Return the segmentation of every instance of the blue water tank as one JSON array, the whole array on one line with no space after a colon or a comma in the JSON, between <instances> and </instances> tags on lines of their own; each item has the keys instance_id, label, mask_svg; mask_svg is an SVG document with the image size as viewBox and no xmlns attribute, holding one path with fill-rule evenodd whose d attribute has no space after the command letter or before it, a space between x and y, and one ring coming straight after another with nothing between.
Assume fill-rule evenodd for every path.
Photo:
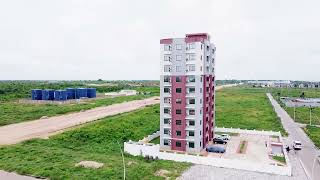
<instances>
[{"instance_id":1,"label":"blue water tank","mask_svg":"<svg viewBox=\"0 0 320 180\"><path fill-rule=\"evenodd\" d=\"M32 97L32 100L42 100L42 90L40 89L33 89L31 92L32 96L31 94Z\"/></svg>"},{"instance_id":2,"label":"blue water tank","mask_svg":"<svg viewBox=\"0 0 320 180\"><path fill-rule=\"evenodd\" d=\"M59 101L63 101L67 100L67 91L65 90L58 90L54 91L54 100Z\"/></svg>"},{"instance_id":3,"label":"blue water tank","mask_svg":"<svg viewBox=\"0 0 320 180\"><path fill-rule=\"evenodd\" d=\"M68 88L66 89L67 93L67 99L75 99L76 97L76 89L74 88Z\"/></svg>"},{"instance_id":4,"label":"blue water tank","mask_svg":"<svg viewBox=\"0 0 320 180\"><path fill-rule=\"evenodd\" d=\"M85 98L87 97L87 88L77 88L76 91L76 99Z\"/></svg>"},{"instance_id":5,"label":"blue water tank","mask_svg":"<svg viewBox=\"0 0 320 180\"><path fill-rule=\"evenodd\" d=\"M87 97L90 98L96 98L96 88L87 88Z\"/></svg>"},{"instance_id":6,"label":"blue water tank","mask_svg":"<svg viewBox=\"0 0 320 180\"><path fill-rule=\"evenodd\" d=\"M50 89L45 89L47 90L43 90L42 93L42 100L54 100L54 90Z\"/></svg>"}]
</instances>

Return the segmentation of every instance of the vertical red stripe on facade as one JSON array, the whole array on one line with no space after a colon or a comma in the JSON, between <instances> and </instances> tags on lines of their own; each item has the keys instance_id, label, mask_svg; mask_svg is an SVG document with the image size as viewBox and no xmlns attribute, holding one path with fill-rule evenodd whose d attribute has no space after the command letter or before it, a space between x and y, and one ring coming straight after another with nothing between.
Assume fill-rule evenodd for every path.
<instances>
[{"instance_id":1,"label":"vertical red stripe on facade","mask_svg":"<svg viewBox=\"0 0 320 180\"><path fill-rule=\"evenodd\" d=\"M203 75L203 131L202 136L203 144L203 148L205 148L208 143L208 142L212 140L214 136L213 128L214 126L213 127L214 118L213 120L214 114L213 115L214 110L213 93L214 92L212 89L214 82L214 80L212 75Z\"/></svg>"},{"instance_id":2,"label":"vertical red stripe on facade","mask_svg":"<svg viewBox=\"0 0 320 180\"><path fill-rule=\"evenodd\" d=\"M176 82L176 76L172 76L171 79L172 86L171 97L172 112L171 133L172 140L171 141L171 146L172 150L182 151L186 151L186 129L186 80L186 76L180 76L181 78L181 82ZM180 93L176 93L176 88L181 88L182 92ZM177 141L181 141L181 147L177 147L176 144ZM181 120L181 125L176 125L176 120ZM176 131L181 131L181 136L176 136ZM177 99L181 99L181 104L177 104L176 101ZM177 109L181 110L181 114L176 114L176 110L179 110ZM178 139L182 139L183 140L176 140Z\"/></svg>"}]
</instances>

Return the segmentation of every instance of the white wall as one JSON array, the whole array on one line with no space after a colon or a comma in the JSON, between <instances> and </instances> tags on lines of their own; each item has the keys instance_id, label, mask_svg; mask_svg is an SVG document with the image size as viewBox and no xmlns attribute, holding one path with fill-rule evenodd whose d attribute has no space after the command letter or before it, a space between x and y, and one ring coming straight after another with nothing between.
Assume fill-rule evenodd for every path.
<instances>
[{"instance_id":1,"label":"white wall","mask_svg":"<svg viewBox=\"0 0 320 180\"><path fill-rule=\"evenodd\" d=\"M151 156L154 158L158 157L160 159L167 160L171 160L181 162L187 162L197 164L219 167L236 169L267 173L282 175L291 176L292 174L292 168L286 151L283 151L285 156L287 165L285 166L279 166L257 163L239 159L228 159L209 157L202 156L196 155L185 154L181 154L169 152L160 152L160 145L156 144L145 144L141 142L134 142L130 141L124 143L124 150L125 152L135 156ZM270 136L279 136L280 142L283 142L282 137L280 132L266 131L247 130L230 128L215 128L215 132L226 132L233 133L252 134L256 134ZM152 139L157 137L160 133L158 132L146 137L152 140Z\"/></svg>"},{"instance_id":2,"label":"white wall","mask_svg":"<svg viewBox=\"0 0 320 180\"><path fill-rule=\"evenodd\" d=\"M274 174L291 176L292 172L291 165L283 166L278 166L258 163L250 162L244 160L236 159L225 159L221 158L207 157L196 155L183 154L164 152L160 152L160 145L150 145L139 143L133 142L124 143L124 150L125 152L135 156L152 156L153 158L157 158L165 160L170 160L180 162L187 162L197 164L219 167L237 169Z\"/></svg>"}]
</instances>

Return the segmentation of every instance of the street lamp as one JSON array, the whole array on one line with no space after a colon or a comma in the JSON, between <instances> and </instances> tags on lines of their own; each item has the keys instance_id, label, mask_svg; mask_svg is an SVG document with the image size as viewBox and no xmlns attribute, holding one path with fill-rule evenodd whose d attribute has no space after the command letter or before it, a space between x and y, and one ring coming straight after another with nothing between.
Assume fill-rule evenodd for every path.
<instances>
[{"instance_id":1,"label":"street lamp","mask_svg":"<svg viewBox=\"0 0 320 180\"><path fill-rule=\"evenodd\" d=\"M126 178L126 172L125 165L124 154L120 145L118 141L116 141L118 145L122 156L123 166L123 179L125 180Z\"/></svg>"}]
</instances>

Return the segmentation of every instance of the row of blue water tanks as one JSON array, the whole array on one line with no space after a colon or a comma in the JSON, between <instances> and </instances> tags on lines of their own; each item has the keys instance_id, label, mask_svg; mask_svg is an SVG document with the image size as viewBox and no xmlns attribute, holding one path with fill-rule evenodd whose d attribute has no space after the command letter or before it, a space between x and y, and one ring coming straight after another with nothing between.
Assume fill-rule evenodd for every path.
<instances>
[{"instance_id":1,"label":"row of blue water tanks","mask_svg":"<svg viewBox=\"0 0 320 180\"><path fill-rule=\"evenodd\" d=\"M44 90L38 89L33 89L32 92L32 100L50 100L63 101L69 99L91 98L96 98L96 89L94 88L68 88L64 90L54 90L48 89Z\"/></svg>"}]
</instances>

